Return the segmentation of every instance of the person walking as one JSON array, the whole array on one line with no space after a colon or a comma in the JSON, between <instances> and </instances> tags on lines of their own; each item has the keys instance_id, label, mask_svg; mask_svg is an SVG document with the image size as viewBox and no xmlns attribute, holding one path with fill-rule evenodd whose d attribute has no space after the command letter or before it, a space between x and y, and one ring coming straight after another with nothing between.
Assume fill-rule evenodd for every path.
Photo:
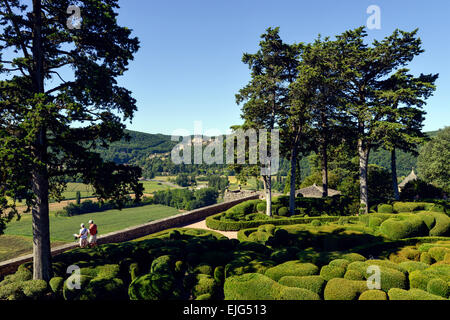
<instances>
[{"instance_id":1,"label":"person walking","mask_svg":"<svg viewBox=\"0 0 450 320\"><path fill-rule=\"evenodd\" d=\"M79 243L81 248L83 248L87 246L88 244L87 240L88 230L86 229L84 224L82 223L80 226L81 228L78 235L77 236L80 240L80 242Z\"/></svg>"},{"instance_id":2,"label":"person walking","mask_svg":"<svg viewBox=\"0 0 450 320\"><path fill-rule=\"evenodd\" d=\"M91 247L95 247L97 244L97 226L98 225L94 224L93 220L90 220L89 223L89 232L90 236L89 241L89 246Z\"/></svg>"}]
</instances>

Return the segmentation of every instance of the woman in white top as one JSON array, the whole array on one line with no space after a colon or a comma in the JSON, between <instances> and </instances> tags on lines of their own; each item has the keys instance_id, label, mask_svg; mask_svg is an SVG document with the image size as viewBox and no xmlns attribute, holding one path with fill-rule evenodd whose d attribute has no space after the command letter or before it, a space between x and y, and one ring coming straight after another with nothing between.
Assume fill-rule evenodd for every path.
<instances>
[{"instance_id":1,"label":"woman in white top","mask_svg":"<svg viewBox=\"0 0 450 320\"><path fill-rule=\"evenodd\" d=\"M80 247L82 248L86 247L88 243L87 239L88 235L88 231L85 227L83 223L82 222L81 227L78 237L80 240Z\"/></svg>"}]
</instances>

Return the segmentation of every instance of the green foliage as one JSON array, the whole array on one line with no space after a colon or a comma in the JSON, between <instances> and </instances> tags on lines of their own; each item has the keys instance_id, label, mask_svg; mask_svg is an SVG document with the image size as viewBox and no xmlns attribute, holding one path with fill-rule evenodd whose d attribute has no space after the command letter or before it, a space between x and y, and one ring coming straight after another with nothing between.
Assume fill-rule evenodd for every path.
<instances>
[{"instance_id":1,"label":"green foliage","mask_svg":"<svg viewBox=\"0 0 450 320\"><path fill-rule=\"evenodd\" d=\"M249 273L240 276L236 276L226 279L224 286L224 290L225 300L321 300L318 294L304 288L290 287L282 285L262 274Z\"/></svg>"},{"instance_id":2,"label":"green foliage","mask_svg":"<svg viewBox=\"0 0 450 320\"><path fill-rule=\"evenodd\" d=\"M173 276L167 274L153 273L148 273L133 280L130 285L128 291L129 296L131 300L165 300L178 297L178 291L176 286L176 282Z\"/></svg>"},{"instance_id":3,"label":"green foliage","mask_svg":"<svg viewBox=\"0 0 450 320\"><path fill-rule=\"evenodd\" d=\"M443 189L448 193L450 190L450 164L449 162L450 156L449 152L450 148L450 127L446 127L439 131L435 137L421 148L418 160L418 166L419 176L429 183L431 183Z\"/></svg>"},{"instance_id":4,"label":"green foliage","mask_svg":"<svg viewBox=\"0 0 450 320\"><path fill-rule=\"evenodd\" d=\"M161 204L179 209L191 210L205 206L211 205L217 203L218 193L216 189L212 188L203 188L195 191L184 189L175 189L163 190L155 192L153 198L153 203L157 204Z\"/></svg>"},{"instance_id":5,"label":"green foliage","mask_svg":"<svg viewBox=\"0 0 450 320\"><path fill-rule=\"evenodd\" d=\"M326 283L325 279L320 276L284 276L277 282L282 285L286 286L306 289L315 293L322 297L323 291Z\"/></svg>"},{"instance_id":6,"label":"green foliage","mask_svg":"<svg viewBox=\"0 0 450 320\"><path fill-rule=\"evenodd\" d=\"M289 261L284 263L268 269L265 273L265 275L274 280L277 281L285 276L306 276L315 275L319 272L319 268L313 264L309 263L302 263L299 261Z\"/></svg>"},{"instance_id":7,"label":"green foliage","mask_svg":"<svg viewBox=\"0 0 450 320\"><path fill-rule=\"evenodd\" d=\"M378 290L367 290L360 295L358 300L388 300L387 295L384 291Z\"/></svg>"},{"instance_id":8,"label":"green foliage","mask_svg":"<svg viewBox=\"0 0 450 320\"><path fill-rule=\"evenodd\" d=\"M350 280L342 278L334 278L327 282L324 292L324 300L357 300L360 294L367 290L367 285L366 281L362 281Z\"/></svg>"},{"instance_id":9,"label":"green foliage","mask_svg":"<svg viewBox=\"0 0 450 320\"><path fill-rule=\"evenodd\" d=\"M64 284L64 278L62 277L54 277L49 281L49 285L53 293L60 294L62 294L62 292Z\"/></svg>"},{"instance_id":10,"label":"green foliage","mask_svg":"<svg viewBox=\"0 0 450 320\"><path fill-rule=\"evenodd\" d=\"M396 240L406 238L410 238L416 236L420 236L427 235L428 231L422 219L415 215L412 214L408 215L398 215L397 217L388 219L383 222L380 227L380 232L386 237L392 240Z\"/></svg>"},{"instance_id":11,"label":"green foliage","mask_svg":"<svg viewBox=\"0 0 450 320\"><path fill-rule=\"evenodd\" d=\"M392 205L384 204L380 204L379 206L378 204L377 211L380 213L393 213L393 207Z\"/></svg>"},{"instance_id":12,"label":"green foliage","mask_svg":"<svg viewBox=\"0 0 450 320\"><path fill-rule=\"evenodd\" d=\"M437 295L432 294L420 289L414 289L406 290L397 288L393 288L388 291L389 300L446 300L446 299Z\"/></svg>"},{"instance_id":13,"label":"green foliage","mask_svg":"<svg viewBox=\"0 0 450 320\"><path fill-rule=\"evenodd\" d=\"M328 281L334 278L343 278L346 272L346 269L342 267L338 266L337 266L326 265L322 267L320 271L320 276L326 280L327 281Z\"/></svg>"}]
</instances>

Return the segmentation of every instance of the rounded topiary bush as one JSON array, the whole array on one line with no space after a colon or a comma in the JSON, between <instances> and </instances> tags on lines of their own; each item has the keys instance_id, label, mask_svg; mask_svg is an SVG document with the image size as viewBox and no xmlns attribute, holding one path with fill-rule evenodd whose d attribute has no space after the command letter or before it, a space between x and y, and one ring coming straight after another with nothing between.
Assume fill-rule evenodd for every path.
<instances>
[{"instance_id":1,"label":"rounded topiary bush","mask_svg":"<svg viewBox=\"0 0 450 320\"><path fill-rule=\"evenodd\" d=\"M175 285L175 280L173 276L165 274L154 273L150 273L139 277L132 281L129 287L128 293L131 300L166 300L172 297L177 296L177 289Z\"/></svg>"},{"instance_id":2,"label":"rounded topiary bush","mask_svg":"<svg viewBox=\"0 0 450 320\"><path fill-rule=\"evenodd\" d=\"M326 265L321 268L320 275L323 278L327 281L328 281L334 278L343 278L346 272L346 269L338 266L337 266Z\"/></svg>"},{"instance_id":3,"label":"rounded topiary bush","mask_svg":"<svg viewBox=\"0 0 450 320\"><path fill-rule=\"evenodd\" d=\"M381 218L377 217L371 217L373 216L369 217L369 225L367 225L371 228L379 227L382 224L383 220Z\"/></svg>"},{"instance_id":4,"label":"rounded topiary bush","mask_svg":"<svg viewBox=\"0 0 450 320\"><path fill-rule=\"evenodd\" d=\"M430 280L427 285L427 291L432 294L440 296L446 298L449 296L449 286L447 282L442 279L438 278L436 278Z\"/></svg>"},{"instance_id":5,"label":"rounded topiary bush","mask_svg":"<svg viewBox=\"0 0 450 320\"><path fill-rule=\"evenodd\" d=\"M285 217L289 216L289 208L285 207L281 207L278 211L278 215L281 216Z\"/></svg>"},{"instance_id":6,"label":"rounded topiary bush","mask_svg":"<svg viewBox=\"0 0 450 320\"><path fill-rule=\"evenodd\" d=\"M49 284L50 287L53 293L60 294L62 294L63 287L64 285L64 278L62 277L54 277L50 279Z\"/></svg>"},{"instance_id":7,"label":"rounded topiary bush","mask_svg":"<svg viewBox=\"0 0 450 320\"><path fill-rule=\"evenodd\" d=\"M398 240L418 236L422 236L427 235L428 231L422 219L420 217L410 214L412 215L405 215L394 218L390 218L384 221L380 226L380 232L386 237L391 240Z\"/></svg>"},{"instance_id":8,"label":"rounded topiary bush","mask_svg":"<svg viewBox=\"0 0 450 320\"><path fill-rule=\"evenodd\" d=\"M361 254L355 253L349 253L341 256L341 258L347 260L351 262L360 261L366 261L367 259L363 256Z\"/></svg>"},{"instance_id":9,"label":"rounded topiary bush","mask_svg":"<svg viewBox=\"0 0 450 320\"><path fill-rule=\"evenodd\" d=\"M336 278L329 280L325 287L324 294L324 300L356 300L362 292L368 290L366 281L360 281L350 280L342 278Z\"/></svg>"},{"instance_id":10,"label":"rounded topiary bush","mask_svg":"<svg viewBox=\"0 0 450 320\"><path fill-rule=\"evenodd\" d=\"M266 270L265 275L272 279L276 281L280 280L283 276L304 276L317 275L319 269L316 265L309 263L302 263L298 261L289 261L284 263L268 269Z\"/></svg>"},{"instance_id":11,"label":"rounded topiary bush","mask_svg":"<svg viewBox=\"0 0 450 320\"><path fill-rule=\"evenodd\" d=\"M347 270L345 274L344 273L344 278L350 280L365 280L365 278L362 273L356 270Z\"/></svg>"},{"instance_id":12,"label":"rounded topiary bush","mask_svg":"<svg viewBox=\"0 0 450 320\"><path fill-rule=\"evenodd\" d=\"M196 276L198 281L194 286L192 291L195 297L202 296L200 295L209 294L212 298L215 294L217 289L217 284L214 279L210 276L205 274L200 274Z\"/></svg>"},{"instance_id":13,"label":"rounded topiary bush","mask_svg":"<svg viewBox=\"0 0 450 320\"><path fill-rule=\"evenodd\" d=\"M428 254L437 262L445 260L444 259L446 254L449 253L450 253L450 249L449 248L441 247L433 247L428 250Z\"/></svg>"},{"instance_id":14,"label":"rounded topiary bush","mask_svg":"<svg viewBox=\"0 0 450 320\"><path fill-rule=\"evenodd\" d=\"M427 264L422 262L414 261L407 261L399 263L399 266L405 269L409 273L410 273L417 270L423 270L428 268L430 266Z\"/></svg>"},{"instance_id":15,"label":"rounded topiary bush","mask_svg":"<svg viewBox=\"0 0 450 320\"><path fill-rule=\"evenodd\" d=\"M330 260L329 265L335 267L340 267L346 269L347 267L350 263L348 260L344 259L335 259L331 261Z\"/></svg>"},{"instance_id":16,"label":"rounded topiary bush","mask_svg":"<svg viewBox=\"0 0 450 320\"><path fill-rule=\"evenodd\" d=\"M224 294L225 300L273 300L272 287L276 286L277 282L264 275L256 273L248 273L238 276L234 276L227 278L224 284Z\"/></svg>"},{"instance_id":17,"label":"rounded topiary bush","mask_svg":"<svg viewBox=\"0 0 450 320\"><path fill-rule=\"evenodd\" d=\"M322 297L323 291L326 283L325 279L320 276L283 276L279 281L280 284L286 286L306 289L315 293Z\"/></svg>"},{"instance_id":18,"label":"rounded topiary bush","mask_svg":"<svg viewBox=\"0 0 450 320\"><path fill-rule=\"evenodd\" d=\"M378 204L377 211L380 213L393 213L394 211L393 206L388 204L380 204L379 206Z\"/></svg>"},{"instance_id":19,"label":"rounded topiary bush","mask_svg":"<svg viewBox=\"0 0 450 320\"><path fill-rule=\"evenodd\" d=\"M358 300L388 300L387 295L384 291L378 290L369 290L364 292L360 295Z\"/></svg>"},{"instance_id":20,"label":"rounded topiary bush","mask_svg":"<svg viewBox=\"0 0 450 320\"><path fill-rule=\"evenodd\" d=\"M320 298L318 294L304 288L288 287L280 285L277 287L275 298L277 300L309 300L307 301L314 300L320 300Z\"/></svg>"},{"instance_id":21,"label":"rounded topiary bush","mask_svg":"<svg viewBox=\"0 0 450 320\"><path fill-rule=\"evenodd\" d=\"M428 252L422 252L420 256L420 262L422 262L428 265L431 265L433 262L433 260L431 256Z\"/></svg>"},{"instance_id":22,"label":"rounded topiary bush","mask_svg":"<svg viewBox=\"0 0 450 320\"><path fill-rule=\"evenodd\" d=\"M446 299L440 296L432 294L420 289L414 289L406 290L397 288L393 288L388 291L389 300L446 300Z\"/></svg>"},{"instance_id":23,"label":"rounded topiary bush","mask_svg":"<svg viewBox=\"0 0 450 320\"><path fill-rule=\"evenodd\" d=\"M204 264L200 264L194 268L194 273L208 275L212 275L213 273L213 268L209 265Z\"/></svg>"},{"instance_id":24,"label":"rounded topiary bush","mask_svg":"<svg viewBox=\"0 0 450 320\"><path fill-rule=\"evenodd\" d=\"M258 203L256 207L257 211L257 212L261 213L265 213L266 211L266 204L265 202L262 202Z\"/></svg>"}]
</instances>

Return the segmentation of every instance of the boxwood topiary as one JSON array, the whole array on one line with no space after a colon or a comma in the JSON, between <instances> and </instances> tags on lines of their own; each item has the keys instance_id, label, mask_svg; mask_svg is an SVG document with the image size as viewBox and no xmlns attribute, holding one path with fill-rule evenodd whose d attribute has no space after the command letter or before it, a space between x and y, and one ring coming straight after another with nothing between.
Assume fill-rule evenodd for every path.
<instances>
[{"instance_id":1,"label":"boxwood topiary","mask_svg":"<svg viewBox=\"0 0 450 320\"><path fill-rule=\"evenodd\" d=\"M326 265L322 267L320 271L320 276L326 280L327 281L328 281L334 278L343 278L346 272L346 269L338 266L334 266Z\"/></svg>"},{"instance_id":2,"label":"boxwood topiary","mask_svg":"<svg viewBox=\"0 0 450 320\"><path fill-rule=\"evenodd\" d=\"M289 216L289 208L285 207L281 207L280 209L279 207L278 214L279 216L283 216L285 217Z\"/></svg>"},{"instance_id":3,"label":"boxwood topiary","mask_svg":"<svg viewBox=\"0 0 450 320\"><path fill-rule=\"evenodd\" d=\"M324 300L356 300L362 292L368 290L366 281L360 281L350 280L342 278L334 278L329 281L325 287L324 292Z\"/></svg>"},{"instance_id":4,"label":"boxwood topiary","mask_svg":"<svg viewBox=\"0 0 450 320\"><path fill-rule=\"evenodd\" d=\"M64 284L64 278L62 277L54 277L50 279L49 284L50 287L53 293L60 294L62 295L63 286Z\"/></svg>"},{"instance_id":5,"label":"boxwood topiary","mask_svg":"<svg viewBox=\"0 0 450 320\"><path fill-rule=\"evenodd\" d=\"M316 265L309 263L302 263L298 261L289 261L284 263L268 269L265 273L265 275L274 280L277 281L285 276L303 276L316 275L320 269Z\"/></svg>"},{"instance_id":6,"label":"boxwood topiary","mask_svg":"<svg viewBox=\"0 0 450 320\"><path fill-rule=\"evenodd\" d=\"M175 298L179 296L174 277L170 275L166 274L154 273L150 273L139 277L132 281L129 287L128 292L129 296L131 300L167 300L171 298Z\"/></svg>"},{"instance_id":7,"label":"boxwood topiary","mask_svg":"<svg viewBox=\"0 0 450 320\"><path fill-rule=\"evenodd\" d=\"M360 295L358 300L388 300L387 295L384 291L378 290L367 290Z\"/></svg>"},{"instance_id":8,"label":"boxwood topiary","mask_svg":"<svg viewBox=\"0 0 450 320\"><path fill-rule=\"evenodd\" d=\"M427 291L432 294L440 296L446 298L448 297L450 293L449 290L449 286L447 282L442 279L438 278L434 278L429 281L427 285Z\"/></svg>"},{"instance_id":9,"label":"boxwood topiary","mask_svg":"<svg viewBox=\"0 0 450 320\"><path fill-rule=\"evenodd\" d=\"M380 204L379 206L378 204L377 211L380 213L392 213L394 212L393 207L392 205L386 204Z\"/></svg>"},{"instance_id":10,"label":"boxwood topiary","mask_svg":"<svg viewBox=\"0 0 450 320\"><path fill-rule=\"evenodd\" d=\"M446 300L446 299L440 296L432 294L420 289L414 289L406 290L397 288L393 288L388 291L389 300Z\"/></svg>"},{"instance_id":11,"label":"boxwood topiary","mask_svg":"<svg viewBox=\"0 0 450 320\"><path fill-rule=\"evenodd\" d=\"M345 274L344 273L344 278L350 280L365 280L365 278L362 273L356 270L347 270Z\"/></svg>"},{"instance_id":12,"label":"boxwood topiary","mask_svg":"<svg viewBox=\"0 0 450 320\"><path fill-rule=\"evenodd\" d=\"M326 282L324 278L320 276L283 276L278 282L282 285L286 286L306 289L315 293L322 297L323 292Z\"/></svg>"}]
</instances>

